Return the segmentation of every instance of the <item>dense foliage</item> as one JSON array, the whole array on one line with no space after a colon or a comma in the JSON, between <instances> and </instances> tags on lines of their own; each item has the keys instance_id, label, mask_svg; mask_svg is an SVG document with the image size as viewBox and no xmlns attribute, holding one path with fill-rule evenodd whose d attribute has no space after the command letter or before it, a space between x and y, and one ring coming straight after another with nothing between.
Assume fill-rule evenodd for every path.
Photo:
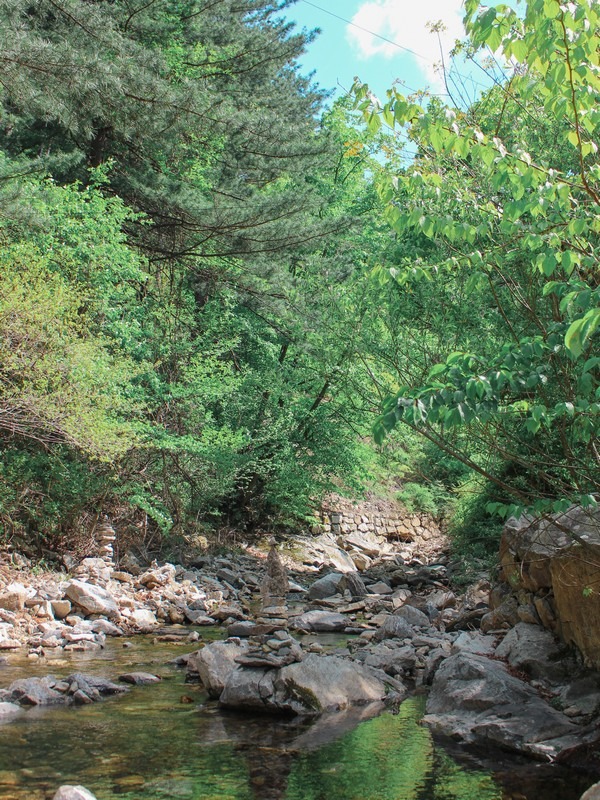
<instances>
[{"instance_id":1,"label":"dense foliage","mask_svg":"<svg viewBox=\"0 0 600 800\"><path fill-rule=\"evenodd\" d=\"M128 0L0 0L0 344L0 522L6 536L21 532L56 545L107 510L143 530L188 536L214 525L247 526L302 519L325 490L340 485L355 490L375 476L405 480L399 496L409 508L441 515L452 507L456 531L472 540L497 533L491 513L534 505L541 511L570 502L594 503L598 485L599 358L594 350L600 317L597 254L600 175L595 138L599 116L598 5L529 0L524 15L504 6L488 9L467 0L468 54L487 48L505 57L511 73L467 108L454 109L433 100L426 106L392 89L383 107L359 84L355 102L369 123L363 130L348 99L324 109L324 95L300 74L297 63L308 40L281 16L293 2L168 0L135 6ZM417 156L407 164L399 131L404 132ZM370 430L383 408L376 430L379 457L370 443Z\"/></svg>"}]
</instances>

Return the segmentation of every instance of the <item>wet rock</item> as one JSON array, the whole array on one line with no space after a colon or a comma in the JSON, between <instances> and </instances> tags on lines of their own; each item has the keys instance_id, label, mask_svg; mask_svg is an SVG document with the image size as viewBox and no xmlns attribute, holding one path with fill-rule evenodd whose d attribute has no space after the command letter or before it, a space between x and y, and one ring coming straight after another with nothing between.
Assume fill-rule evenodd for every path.
<instances>
[{"instance_id":1,"label":"wet rock","mask_svg":"<svg viewBox=\"0 0 600 800\"><path fill-rule=\"evenodd\" d=\"M82 693L90 700L95 702L104 696L108 696L128 692L127 688L101 677L93 676L81 673L74 673L64 679L64 683L68 684L68 690L69 694L74 695L78 692Z\"/></svg>"},{"instance_id":2,"label":"wet rock","mask_svg":"<svg viewBox=\"0 0 600 800\"><path fill-rule=\"evenodd\" d=\"M51 800L96 800L96 797L88 790L84 787L79 785L65 785L61 786Z\"/></svg>"},{"instance_id":3,"label":"wet rock","mask_svg":"<svg viewBox=\"0 0 600 800\"><path fill-rule=\"evenodd\" d=\"M65 586L65 593L67 597L87 614L97 614L106 616L110 618L119 617L119 610L112 594L102 587L82 582L78 580L72 580Z\"/></svg>"},{"instance_id":4,"label":"wet rock","mask_svg":"<svg viewBox=\"0 0 600 800\"><path fill-rule=\"evenodd\" d=\"M24 713L23 709L19 705L15 703L3 701L4 702L0 702L0 724L4 722L11 721L16 717Z\"/></svg>"},{"instance_id":5,"label":"wet rock","mask_svg":"<svg viewBox=\"0 0 600 800\"><path fill-rule=\"evenodd\" d=\"M142 672L129 672L131 673L126 673L119 676L119 680L126 683L134 685L145 685L157 683L163 680L158 676L150 673Z\"/></svg>"},{"instance_id":6,"label":"wet rock","mask_svg":"<svg viewBox=\"0 0 600 800\"><path fill-rule=\"evenodd\" d=\"M52 687L57 683L53 677L44 677L42 678L32 678L20 679L11 683L7 690L3 692L3 700L10 703L15 703L24 706L45 706L65 703L65 697L61 692Z\"/></svg>"},{"instance_id":7,"label":"wet rock","mask_svg":"<svg viewBox=\"0 0 600 800\"><path fill-rule=\"evenodd\" d=\"M291 618L289 623L291 629L312 632L329 632L344 631L348 623L347 619L344 615L333 612L317 610L311 610L297 617Z\"/></svg>"},{"instance_id":8,"label":"wet rock","mask_svg":"<svg viewBox=\"0 0 600 800\"><path fill-rule=\"evenodd\" d=\"M496 655L501 658L506 658L511 666L524 672L532 678L548 680L555 683L565 679L574 674L577 668L575 661L569 654L566 647L555 638L552 633L538 626L521 622L511 629L497 648Z\"/></svg>"},{"instance_id":9,"label":"wet rock","mask_svg":"<svg viewBox=\"0 0 600 800\"><path fill-rule=\"evenodd\" d=\"M447 658L437 670L427 704L425 721L434 731L470 742L491 744L546 759L557 755L564 745L558 739L579 730L562 714L540 698L532 687L509 674L501 663L479 656L463 653Z\"/></svg>"}]
</instances>

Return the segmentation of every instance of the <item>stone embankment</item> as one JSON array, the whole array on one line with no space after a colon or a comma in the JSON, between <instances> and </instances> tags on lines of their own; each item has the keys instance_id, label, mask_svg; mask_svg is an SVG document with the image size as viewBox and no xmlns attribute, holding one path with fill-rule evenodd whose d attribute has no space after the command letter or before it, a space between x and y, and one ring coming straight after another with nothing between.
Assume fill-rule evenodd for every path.
<instances>
[{"instance_id":1,"label":"stone embankment","mask_svg":"<svg viewBox=\"0 0 600 800\"><path fill-rule=\"evenodd\" d=\"M313 717L362 705L376 708L396 704L417 687L429 688L426 721L434 731L468 742L501 747L540 759L580 764L582 748L594 749L599 738L600 676L596 670L587 668L578 650L556 635L567 630L562 622L550 630L538 624L542 618L527 615L541 597L550 604L557 585L510 589L516 600L516 617L500 617L494 599L499 592L514 606L504 589L492 588L483 580L460 596L450 589L445 543L439 532L405 542L391 542L373 530L359 531L341 546L330 531L295 541L292 546L262 551L252 548L224 557L206 555L185 566L154 564L144 568L129 557L114 571L102 559L85 559L72 574L31 574L27 564L6 563L0 570L0 646L6 659L23 652L31 659L51 662L52 654L103 648L107 636L122 636L141 631L188 641L191 652L179 659L191 679L200 680L211 697L224 707ZM124 687L76 673L59 682L51 678L23 679L5 688L0 698L7 721L34 705L92 702ZM223 641L204 644L202 626L223 626ZM521 546L522 527L511 521L503 545ZM322 640L319 634L330 633L351 637L344 649ZM518 566L519 575L541 569L538 557ZM150 683L154 676L121 676L128 683ZM368 567L358 571L353 555L368 554ZM587 531L575 531L577 546L589 539ZM553 614L560 621L560 604L553 600ZM504 569L514 570L515 561L504 561ZM82 787L62 787L66 793L80 791ZM86 795L63 794L69 800Z\"/></svg>"}]
</instances>

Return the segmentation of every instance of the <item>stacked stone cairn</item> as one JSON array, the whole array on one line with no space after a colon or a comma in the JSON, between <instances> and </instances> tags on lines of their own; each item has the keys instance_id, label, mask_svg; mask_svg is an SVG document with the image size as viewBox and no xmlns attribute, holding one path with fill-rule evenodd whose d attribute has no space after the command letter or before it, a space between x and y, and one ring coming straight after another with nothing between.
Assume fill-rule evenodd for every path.
<instances>
[{"instance_id":1,"label":"stacked stone cairn","mask_svg":"<svg viewBox=\"0 0 600 800\"><path fill-rule=\"evenodd\" d=\"M261 587L261 618L258 622L269 622L286 628L287 624L288 611L286 601L286 596L289 590L289 583L286 570L273 541L267 559L265 575Z\"/></svg>"},{"instance_id":2,"label":"stacked stone cairn","mask_svg":"<svg viewBox=\"0 0 600 800\"><path fill-rule=\"evenodd\" d=\"M108 568L114 570L114 543L116 539L116 533L109 521L105 516L98 529L99 551L99 556L105 563Z\"/></svg>"}]
</instances>

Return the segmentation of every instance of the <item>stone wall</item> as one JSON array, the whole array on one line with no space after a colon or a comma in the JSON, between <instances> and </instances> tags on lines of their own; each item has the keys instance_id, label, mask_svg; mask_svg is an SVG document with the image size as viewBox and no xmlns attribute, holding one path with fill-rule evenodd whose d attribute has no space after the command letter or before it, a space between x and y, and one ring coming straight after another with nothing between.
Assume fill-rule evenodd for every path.
<instances>
[{"instance_id":1,"label":"stone wall","mask_svg":"<svg viewBox=\"0 0 600 800\"><path fill-rule=\"evenodd\" d=\"M323 531L332 535L373 534L389 541L413 542L417 539L427 540L441 537L440 527L433 517L424 513L411 515L399 502L370 497L362 501L355 501L336 495L330 495L325 499L321 512L321 526Z\"/></svg>"}]
</instances>

